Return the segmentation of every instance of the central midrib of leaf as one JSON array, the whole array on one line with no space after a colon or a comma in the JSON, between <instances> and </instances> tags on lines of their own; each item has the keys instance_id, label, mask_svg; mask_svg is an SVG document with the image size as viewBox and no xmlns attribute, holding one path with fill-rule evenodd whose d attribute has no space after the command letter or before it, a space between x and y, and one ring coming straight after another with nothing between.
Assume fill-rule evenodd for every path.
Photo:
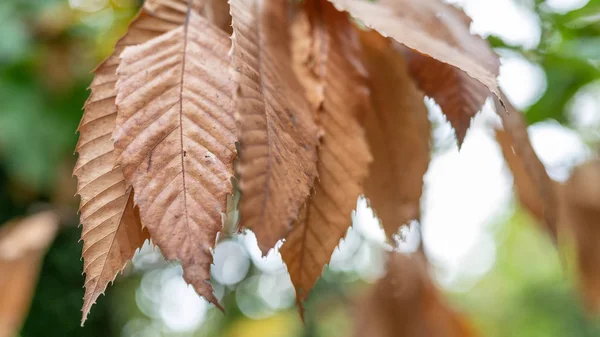
<instances>
[{"instance_id":1,"label":"central midrib of leaf","mask_svg":"<svg viewBox=\"0 0 600 337\"><path fill-rule=\"evenodd\" d=\"M180 106L179 113L180 143L180 154L182 171L183 203L184 204L185 222L188 233L192 233L190 228L189 221L187 198L186 175L186 169L184 157L185 157L184 143L183 138L183 104L184 80L185 76L187 55L188 37L188 31L192 5L194 0L188 0L186 19L185 19L183 36L182 65L180 81L179 106Z\"/></svg>"}]
</instances>

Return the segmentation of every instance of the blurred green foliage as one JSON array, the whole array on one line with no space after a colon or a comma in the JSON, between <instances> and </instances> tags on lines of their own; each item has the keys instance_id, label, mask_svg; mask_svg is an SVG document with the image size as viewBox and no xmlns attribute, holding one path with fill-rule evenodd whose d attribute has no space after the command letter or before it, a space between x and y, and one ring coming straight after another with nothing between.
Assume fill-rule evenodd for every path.
<instances>
[{"instance_id":1,"label":"blurred green foliage","mask_svg":"<svg viewBox=\"0 0 600 337\"><path fill-rule=\"evenodd\" d=\"M63 186L69 178L75 158L73 152L77 139L76 130L88 92L87 88L92 77L90 72L98 61L109 51L129 18L135 13L135 3L124 7L110 6L111 21L100 25L87 17L91 15L72 10L66 0L9 0L0 2L0 91L0 222L25 214L42 203L63 201L69 199L55 195L64 189L72 195L73 190ZM77 226L75 214L77 199L72 197L73 220L59 235L46 256L30 311L21 336L103 337L120 335L114 328L109 301L100 301L84 328L80 327L81 304L83 295L80 230Z\"/></svg>"},{"instance_id":2,"label":"blurred green foliage","mask_svg":"<svg viewBox=\"0 0 600 337\"><path fill-rule=\"evenodd\" d=\"M506 224L500 224L496 235L498 247L496 263L493 270L466 293L455 294L455 298L460 306L476 320L481 330L491 337L511 336L530 337L542 336L547 337L585 337L600 336L600 322L587 315L575 287L576 282L565 264L568 259L558 253L549 237L542 234L538 224L523 210L517 210Z\"/></svg>"},{"instance_id":3,"label":"blurred green foliage","mask_svg":"<svg viewBox=\"0 0 600 337\"><path fill-rule=\"evenodd\" d=\"M56 202L56 193L63 188L65 171L70 171L74 161L73 150L77 141L76 130L91 78L90 72L99 61L109 53L141 1L111 0L100 10L88 13L71 9L67 0L2 0L0 4L0 129L0 222L23 214L40 202ZM486 336L557 337L600 336L600 327L586 319L569 278L565 276L558 255L543 236L520 212L503 226L499 235L498 261L495 269L468 293L455 295L460 305L475 318ZM132 318L137 317L150 324L151 320L136 309L134 294L139 282L139 275L121 281L95 306L84 329L79 327L80 309L83 296L80 253L79 232L74 223L61 232L46 257L30 313L22 332L23 337L53 336L104 337L119 336L122 328ZM542 1L527 1L541 18L543 32L540 46L530 51L506 44L496 36L488 38L495 47L512 49L543 67L547 78L547 89L539 100L525 111L529 124L553 119L569 127L572 122L566 111L575 94L600 78L600 0L591 0L585 7L562 15L549 11ZM306 336L323 336L342 335L348 325L344 299L355 290L350 283L342 282L344 275L335 275L327 280L320 280L308 304ZM250 320L243 318L230 293L226 297L228 317L210 311L211 323L201 335L241 336L252 331ZM294 312L286 312L268 324L298 322ZM71 208L76 209L77 200L73 198Z\"/></svg>"},{"instance_id":4,"label":"blurred green foliage","mask_svg":"<svg viewBox=\"0 0 600 337\"><path fill-rule=\"evenodd\" d=\"M500 38L492 36L488 39L494 47L511 49L516 51L531 61L540 64L546 73L547 89L539 100L525 111L529 125L549 119L553 119L564 125L568 126L572 123L567 113L568 104L577 92L585 86L600 79L600 0L590 0L584 7L564 14L550 11L543 0L537 0L529 4L540 18L542 31L540 43L534 50L527 50L507 44Z\"/></svg>"}]
</instances>

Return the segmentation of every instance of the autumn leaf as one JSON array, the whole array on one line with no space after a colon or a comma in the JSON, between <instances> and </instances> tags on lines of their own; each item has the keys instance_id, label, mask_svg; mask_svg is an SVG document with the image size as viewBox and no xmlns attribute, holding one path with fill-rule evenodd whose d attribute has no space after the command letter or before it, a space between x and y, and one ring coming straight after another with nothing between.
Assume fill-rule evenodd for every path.
<instances>
[{"instance_id":1,"label":"autumn leaf","mask_svg":"<svg viewBox=\"0 0 600 337\"><path fill-rule=\"evenodd\" d=\"M311 109L303 94L302 88L293 71L289 42L288 1L230 0L233 30L233 67L238 85L236 97L240 139L240 158L238 168L242 196L240 204L241 223L255 232L260 249L265 253L287 234L301 207L305 203L317 174L316 170L318 133Z\"/></svg>"},{"instance_id":2,"label":"autumn leaf","mask_svg":"<svg viewBox=\"0 0 600 337\"><path fill-rule=\"evenodd\" d=\"M407 61L410 73L420 88L428 96L434 98L455 130L459 146L463 141L472 118L482 107L486 99L490 94L486 87L459 69L416 51L407 50ZM439 0L379 0L379 4L389 7L395 15L402 16L411 15L410 19L417 24L420 30L444 42L464 54L479 61L497 77L499 69L499 60L489 47L488 43L479 36L470 34L471 19L460 10Z\"/></svg>"},{"instance_id":3,"label":"autumn leaf","mask_svg":"<svg viewBox=\"0 0 600 337\"><path fill-rule=\"evenodd\" d=\"M513 184L519 201L530 214L538 221L543 222L544 216L544 210L543 199L540 195L538 190L526 169L522 159L514 150L511 136L504 130L496 129L496 139L501 148L504 158L513 176ZM546 227L547 230L555 241L557 237L557 227L550 228ZM554 183L557 191L561 187L558 183Z\"/></svg>"},{"instance_id":4,"label":"autumn leaf","mask_svg":"<svg viewBox=\"0 0 600 337\"><path fill-rule=\"evenodd\" d=\"M563 218L565 228L571 231L575 239L577 262L579 277L579 285L583 299L589 310L597 314L600 313L600 271L598 267L600 263L600 246L597 239L600 235L600 160L595 160L583 164L574 169L570 179L565 183L564 197L559 200L564 201Z\"/></svg>"},{"instance_id":5,"label":"autumn leaf","mask_svg":"<svg viewBox=\"0 0 600 337\"><path fill-rule=\"evenodd\" d=\"M204 15L208 20L228 34L232 34L230 8L228 0L206 0L207 4L204 11Z\"/></svg>"},{"instance_id":6,"label":"autumn leaf","mask_svg":"<svg viewBox=\"0 0 600 337\"><path fill-rule=\"evenodd\" d=\"M58 229L59 223L58 217L54 212L48 211L3 225L0 230L0 337L10 337L17 336L20 328L27 314L37 283L38 275L46 250L53 240Z\"/></svg>"},{"instance_id":7,"label":"autumn leaf","mask_svg":"<svg viewBox=\"0 0 600 337\"><path fill-rule=\"evenodd\" d=\"M545 226L555 243L563 241L566 236L572 237L575 248L580 291L583 300L590 311L596 313L600 313L600 274L597 267L600 262L600 251L597 241L599 235L600 211L600 161L592 161L582 164L574 169L570 178L563 184L550 180L552 188L550 194L540 194L541 188L528 172L525 165L527 159L518 155L511 136L505 130L496 130L496 138L501 147L506 161L514 177L514 185L521 204L536 220ZM545 210L549 203L548 198L553 199L553 222L547 223ZM516 124L522 117L514 110L515 116L511 117Z\"/></svg>"},{"instance_id":8,"label":"autumn leaf","mask_svg":"<svg viewBox=\"0 0 600 337\"><path fill-rule=\"evenodd\" d=\"M325 82L324 78L327 56L330 43L330 38L324 25L320 1L310 0L302 4L298 4L292 8L292 17L289 30L290 32L292 60L293 70L304 90L305 96L311 107L316 119L319 119L319 110L323 107Z\"/></svg>"},{"instance_id":9,"label":"autumn leaf","mask_svg":"<svg viewBox=\"0 0 600 337\"><path fill-rule=\"evenodd\" d=\"M133 192L125 183L121 167L116 166L112 136L117 115L115 86L117 79L116 71L119 64L119 56L126 46L139 44L177 27L185 21L186 6L187 0L172 0L166 1L148 0L129 28L128 33L117 43L114 53L96 69L94 79L91 85L91 94L84 107L85 111L78 129L80 136L76 150L79 155L74 171L78 179L78 193L81 197L81 214L84 267L86 277L82 321L83 325L92 306L99 296L133 256L135 252L150 235L143 229L132 203Z\"/></svg>"},{"instance_id":10,"label":"autumn leaf","mask_svg":"<svg viewBox=\"0 0 600 337\"><path fill-rule=\"evenodd\" d=\"M462 146L472 119L482 107L489 95L489 90L478 82L464 73L448 65L412 52L407 59L412 77L415 78L421 90L428 96L432 97L440 106L444 114L455 130L458 146ZM434 73L436 78L431 78Z\"/></svg>"},{"instance_id":11,"label":"autumn leaf","mask_svg":"<svg viewBox=\"0 0 600 337\"><path fill-rule=\"evenodd\" d=\"M536 154L529 140L526 124L520 112L512 106L508 100L504 98L504 107L496 100L496 109L502 120L505 132L497 132L497 138L507 162L514 175L519 198L534 216L540 217L554 240L557 240L558 226L560 214L559 210L560 204L558 200L560 192L560 188L548 175L544 166Z\"/></svg>"},{"instance_id":12,"label":"autumn leaf","mask_svg":"<svg viewBox=\"0 0 600 337\"><path fill-rule=\"evenodd\" d=\"M391 48L390 41L371 31L361 33L361 39L364 49L371 93L372 112L366 116L365 127L368 140L374 159L365 187L365 193L377 215L381 220L386 233L390 237L398 232L399 227L414 219L418 219L420 212L420 202L423 186L423 177L428 167L429 161L431 124L428 119L428 113L424 103L424 96L415 86L407 71L405 62L401 54Z\"/></svg>"},{"instance_id":13,"label":"autumn leaf","mask_svg":"<svg viewBox=\"0 0 600 337\"><path fill-rule=\"evenodd\" d=\"M567 212L562 189L556 188L530 145L522 118L503 96L497 86L498 60L484 40L469 33L469 20L461 11L433 0L382 0L376 3L364 0L306 0L303 6L290 1L230 0L230 6L223 0L148 0L113 55L98 68L80 128L79 158L75 168L81 197L86 285L83 312L84 321L93 303L149 236L169 260L180 260L186 281L193 284L198 294L220 306L209 282L213 248L220 230L231 236L237 229L233 180L237 140L241 156L238 165L241 225L254 231L263 254L283 238L287 239L281 250L301 303L308 295L350 223L350 215L360 194L367 195L389 238L411 220L419 218L423 178L429 164L431 129L422 91L436 99L455 129L460 146L473 116L489 93L494 93L510 145L503 150L522 178L531 195L522 196L544 219L553 234ZM445 304L419 258L390 254L389 273L359 306L356 322L358 336L475 336L468 322ZM571 215L582 254L598 255L588 240L596 214L574 198L568 209L591 216L581 219ZM580 260L584 291L597 303L595 259ZM341 9L374 30L360 33Z\"/></svg>"},{"instance_id":14,"label":"autumn leaf","mask_svg":"<svg viewBox=\"0 0 600 337\"><path fill-rule=\"evenodd\" d=\"M498 71L498 61L492 63L478 55L473 55L447 41L447 32L443 31L452 27L440 28L439 24L431 25L431 20L438 20L436 11L432 12L431 1L406 0L377 2L375 3L364 0L329 0L340 10L346 11L370 28L375 30L385 37L389 37L415 51L456 68L464 72L484 85L493 93L500 96L496 79ZM393 7L401 7L402 11L395 11ZM422 22L425 18L429 22ZM414 2L412 6L408 4ZM425 11L420 13L415 11Z\"/></svg>"},{"instance_id":15,"label":"autumn leaf","mask_svg":"<svg viewBox=\"0 0 600 337\"><path fill-rule=\"evenodd\" d=\"M222 227L221 215L226 211L227 196L232 194L233 161L236 157L232 94L234 86L228 74L230 39L225 33L193 11L189 8L185 24L142 45L129 47L121 54L121 62L118 69L117 98L118 115L114 135L116 161L122 168L125 179L136 191L135 204L139 206L142 221L167 259L180 261L184 271L184 279L193 285L198 293L212 303L219 305L209 283L212 255L211 250Z\"/></svg>"},{"instance_id":16,"label":"autumn leaf","mask_svg":"<svg viewBox=\"0 0 600 337\"><path fill-rule=\"evenodd\" d=\"M281 250L282 257L287 266L300 303L305 299L321 274L324 266L328 263L335 248L344 236L351 222L351 212L356 206L358 196L363 193L364 183L371 157L362 124L365 114L369 109L369 98L366 83L366 73L362 64L359 35L345 14L336 11L332 5L323 0L307 1L307 10L311 17L312 24L308 36L312 36L313 43L312 54L306 60L313 60L304 66L315 68L305 72L317 75L316 81L324 88L322 104L318 104L318 119L323 130L323 135L318 150L319 161L317 165L319 179L315 183L314 192L301 217L295 224Z\"/></svg>"},{"instance_id":17,"label":"autumn leaf","mask_svg":"<svg viewBox=\"0 0 600 337\"><path fill-rule=\"evenodd\" d=\"M466 318L455 311L443 300L443 296L431 280L426 269L426 265L420 255L406 255L395 253L388 253L387 274L375 284L357 303L354 310L355 337L393 337L397 336L410 337L476 337L477 333Z\"/></svg>"}]
</instances>

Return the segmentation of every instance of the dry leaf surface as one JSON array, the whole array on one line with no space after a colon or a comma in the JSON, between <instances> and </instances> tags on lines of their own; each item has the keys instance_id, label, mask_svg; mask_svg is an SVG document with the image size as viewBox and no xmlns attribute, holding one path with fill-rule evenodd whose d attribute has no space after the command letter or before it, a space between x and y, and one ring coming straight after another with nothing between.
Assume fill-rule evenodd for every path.
<instances>
[{"instance_id":1,"label":"dry leaf surface","mask_svg":"<svg viewBox=\"0 0 600 337\"><path fill-rule=\"evenodd\" d=\"M114 53L96 69L94 79L90 87L91 93L84 107L85 111L78 129L80 136L76 150L79 154L74 173L78 179L78 193L81 197L81 222L83 226L82 239L84 243L83 255L86 278L82 322L84 322L92 306L109 283L133 256L135 252L149 236L147 231L143 230L132 204L132 190L127 187L120 167L116 166L112 136L117 114L115 102L116 93L115 86L117 79L116 71L119 63L119 56L126 46L143 43L184 23L188 0L148 0L129 28L128 33L117 43ZM199 0L195 6L199 6Z\"/></svg>"},{"instance_id":2,"label":"dry leaf surface","mask_svg":"<svg viewBox=\"0 0 600 337\"><path fill-rule=\"evenodd\" d=\"M565 185L564 198L560 199L564 204L564 217L565 227L573 232L575 238L580 287L583 299L589 310L595 313L600 313L600 257L600 246L597 241L600 236L600 161L596 160L585 163L574 169L572 175Z\"/></svg>"},{"instance_id":3,"label":"dry leaf surface","mask_svg":"<svg viewBox=\"0 0 600 337\"><path fill-rule=\"evenodd\" d=\"M424 103L424 96L415 86L407 72L405 61L400 53L391 48L390 41L371 31L362 33L361 38L364 48L365 60L369 74L369 85L371 93L372 112L366 116L365 127L368 140L374 159L365 186L366 195L382 223L387 235L391 236L397 232L400 226L406 224L411 220L418 219L420 211L420 202L423 186L423 177L428 168L429 160L431 126L428 117L428 113Z\"/></svg>"},{"instance_id":4,"label":"dry leaf surface","mask_svg":"<svg viewBox=\"0 0 600 337\"><path fill-rule=\"evenodd\" d=\"M318 133L310 106L303 94L302 88L293 71L289 42L290 33L284 27L289 27L288 9L290 3L283 1L230 0L233 30L233 67L238 85L236 103L239 116L240 156L238 167L242 197L240 207L242 225L255 231L260 249L265 253L288 233L311 189L317 173L316 169Z\"/></svg>"},{"instance_id":5,"label":"dry leaf surface","mask_svg":"<svg viewBox=\"0 0 600 337\"><path fill-rule=\"evenodd\" d=\"M407 61L411 75L426 95L435 99L454 128L460 146L464 139L472 117L480 110L489 94L489 90L483 85L459 69L438 60L414 51L407 51ZM399 16L411 15L411 19L423 31L443 41L452 47L480 62L497 77L499 69L499 61L487 42L479 36L470 34L471 20L462 10L438 0L379 0L380 4L388 6Z\"/></svg>"},{"instance_id":6,"label":"dry leaf surface","mask_svg":"<svg viewBox=\"0 0 600 337\"><path fill-rule=\"evenodd\" d=\"M496 137L502 149L506 161L513 175L515 188L520 202L525 208L536 220L545 225L555 242L561 241L565 235L572 236L574 245L578 271L579 285L582 298L590 311L596 313L600 312L600 273L597 268L600 263L600 247L597 243L597 239L600 235L600 164L598 160L588 162L576 167L568 181L564 184L551 180L552 188L552 195L540 194L540 188L525 167L526 159L519 155L514 145L512 137L506 131L496 130ZM547 198L555 199L553 213L555 217L551 227L546 220L545 208L548 203Z\"/></svg>"},{"instance_id":7,"label":"dry leaf surface","mask_svg":"<svg viewBox=\"0 0 600 337\"><path fill-rule=\"evenodd\" d=\"M232 32L230 9L229 5L228 0L204 0L208 2L207 3L204 13L206 18L215 25L228 34L231 35L233 31Z\"/></svg>"},{"instance_id":8,"label":"dry leaf surface","mask_svg":"<svg viewBox=\"0 0 600 337\"><path fill-rule=\"evenodd\" d=\"M521 157L516 154L513 145L511 137L505 130L497 129L495 132L497 141L501 148L505 160L513 176L513 183L519 201L525 208L536 220L543 221L543 203L538 191L534 183L530 177L526 169ZM557 234L553 228L551 233L554 238Z\"/></svg>"},{"instance_id":9,"label":"dry leaf surface","mask_svg":"<svg viewBox=\"0 0 600 337\"><path fill-rule=\"evenodd\" d=\"M543 215L543 220L554 240L557 238L557 225L559 221L559 204L558 199L559 191L556 183L549 177L545 168L536 154L529 140L526 124L520 112L512 106L508 100L504 99L505 110L496 99L496 109L502 120L506 135L500 143L503 148L503 152L511 168L514 169L515 183L520 183L521 186L517 185L519 197L535 216ZM536 192L537 198L531 194ZM507 148L508 143L513 149Z\"/></svg>"},{"instance_id":10,"label":"dry leaf surface","mask_svg":"<svg viewBox=\"0 0 600 337\"><path fill-rule=\"evenodd\" d=\"M228 73L228 53L230 42L229 36L191 9L183 25L142 45L127 48L121 55L121 62L118 69L117 97L118 115L114 134L116 158L122 169L126 180L136 191L135 202L139 207L142 221L148 229L154 242L159 246L167 259L180 261L184 270L184 279L194 285L197 292L211 302L218 304L208 280L212 258L211 249L222 226L221 214L226 211L227 194L232 194L233 163L236 156L232 93L233 85Z\"/></svg>"},{"instance_id":11,"label":"dry leaf surface","mask_svg":"<svg viewBox=\"0 0 600 337\"><path fill-rule=\"evenodd\" d=\"M19 330L27 314L37 282L40 266L47 248L52 243L59 226L59 220L57 215L51 212L44 212L4 225L0 230L0 337L10 337L18 335Z\"/></svg>"},{"instance_id":12,"label":"dry leaf surface","mask_svg":"<svg viewBox=\"0 0 600 337\"><path fill-rule=\"evenodd\" d=\"M438 15L439 11L435 5L439 5L432 1L406 0L377 2L373 3L365 0L329 0L340 10L346 11L366 25L375 30L385 37L389 37L415 51L461 70L481 83L498 96L500 95L496 79L498 70L498 62L490 60L479 54L479 47L467 51L448 41L448 34L457 35L446 31L457 27L451 26L440 27ZM398 12L393 8L401 8ZM448 17L442 18L447 21Z\"/></svg>"},{"instance_id":13,"label":"dry leaf surface","mask_svg":"<svg viewBox=\"0 0 600 337\"><path fill-rule=\"evenodd\" d=\"M318 110L320 124L323 130L323 135L318 151L319 161L317 165L319 178L315 183L314 191L301 218L296 223L281 250L283 259L286 264L300 302L304 300L322 273L324 265L328 263L335 248L343 237L351 223L351 212L356 206L358 196L363 193L364 185L371 157L362 124L364 116L369 108L368 90L366 84L366 72L362 65L359 35L345 14L337 11L326 0L308 1L308 11L312 19L311 31L308 35L312 37L312 54L308 59L313 61L303 66L315 68L310 73L315 74L324 89L323 101Z\"/></svg>"},{"instance_id":14,"label":"dry leaf surface","mask_svg":"<svg viewBox=\"0 0 600 337\"><path fill-rule=\"evenodd\" d=\"M293 69L298 79L304 90L307 99L317 120L319 119L319 111L322 107L324 99L324 91L325 85L324 80L325 68L330 40L330 38L323 23L323 14L319 2L314 0L309 0L292 8L290 31L292 60Z\"/></svg>"}]
</instances>

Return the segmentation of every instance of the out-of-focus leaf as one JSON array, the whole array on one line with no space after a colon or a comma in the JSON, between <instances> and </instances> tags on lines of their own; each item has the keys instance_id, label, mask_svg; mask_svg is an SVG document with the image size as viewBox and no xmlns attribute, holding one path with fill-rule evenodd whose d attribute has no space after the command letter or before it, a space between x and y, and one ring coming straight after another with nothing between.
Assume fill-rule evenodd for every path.
<instances>
[{"instance_id":1,"label":"out-of-focus leaf","mask_svg":"<svg viewBox=\"0 0 600 337\"><path fill-rule=\"evenodd\" d=\"M600 160L595 160L584 164L576 168L565 185L564 205L566 228L573 232L576 244L579 278L579 284L583 299L590 311L600 313L600 210Z\"/></svg>"},{"instance_id":2,"label":"out-of-focus leaf","mask_svg":"<svg viewBox=\"0 0 600 337\"><path fill-rule=\"evenodd\" d=\"M388 256L387 269L387 274L375 284L357 304L354 310L354 321L356 329L354 336L361 337L472 337L479 336L466 318L451 308L445 301L441 293L431 280L425 263L420 255L409 256L391 252Z\"/></svg>"},{"instance_id":3,"label":"out-of-focus leaf","mask_svg":"<svg viewBox=\"0 0 600 337\"><path fill-rule=\"evenodd\" d=\"M565 240L558 236L572 235L574 239L578 269L578 275L582 298L591 312L600 313L600 251L598 240L600 236L600 161L596 160L584 164L575 168L569 180L563 185L555 181L551 181L553 188L551 192L557 201L556 208L557 220L555 225L548 228L554 238L560 241ZM497 131L496 136L508 164L513 174L515 186L520 201L523 205L534 217L538 222L543 222L545 216L543 210L544 199L547 195L541 196L534 182L530 177L525 169L523 159L516 155L513 150L511 137L504 131Z\"/></svg>"},{"instance_id":4,"label":"out-of-focus leaf","mask_svg":"<svg viewBox=\"0 0 600 337\"><path fill-rule=\"evenodd\" d=\"M504 111L496 99L496 109L500 114L506 133L499 133L499 140L505 158L514 172L515 180L521 186L517 186L519 196L524 201L526 206L531 207L531 213L540 217L539 221L544 221L551 236L556 240L561 216L560 207L559 192L556 184L548 175L547 171L535 152L530 142L525 122L522 114L505 98L505 102L508 112Z\"/></svg>"},{"instance_id":5,"label":"out-of-focus leaf","mask_svg":"<svg viewBox=\"0 0 600 337\"><path fill-rule=\"evenodd\" d=\"M506 162L513 176L513 184L520 202L525 208L529 212L533 215L535 219L541 222L544 218L544 208L543 201L535 184L528 172L525 166L523 158L515 153L511 136L504 130L496 130L496 138L500 146ZM548 229L553 238L557 237L557 227L549 227ZM559 184L552 182L555 186L555 190L562 188Z\"/></svg>"},{"instance_id":6,"label":"out-of-focus leaf","mask_svg":"<svg viewBox=\"0 0 600 337\"><path fill-rule=\"evenodd\" d=\"M54 238L59 224L57 215L52 212L45 212L5 225L0 229L0 337L11 337L17 335L21 325L27 314L37 282L40 265L46 250Z\"/></svg>"}]
</instances>

